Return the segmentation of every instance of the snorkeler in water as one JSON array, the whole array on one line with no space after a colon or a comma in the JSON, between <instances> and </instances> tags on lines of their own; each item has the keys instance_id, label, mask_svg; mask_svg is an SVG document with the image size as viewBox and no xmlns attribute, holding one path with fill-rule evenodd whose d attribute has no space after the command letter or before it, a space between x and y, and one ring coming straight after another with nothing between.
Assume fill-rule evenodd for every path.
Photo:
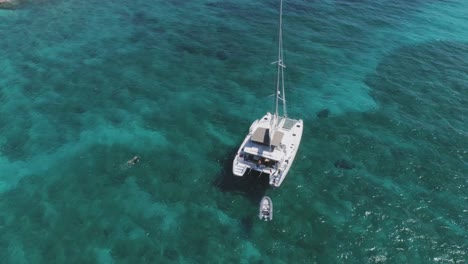
<instances>
[{"instance_id":1,"label":"snorkeler in water","mask_svg":"<svg viewBox=\"0 0 468 264\"><path fill-rule=\"evenodd\" d=\"M138 163L140 159L140 157L136 155L137 156L135 156L131 159L127 161L127 165L130 166L132 166Z\"/></svg>"}]
</instances>

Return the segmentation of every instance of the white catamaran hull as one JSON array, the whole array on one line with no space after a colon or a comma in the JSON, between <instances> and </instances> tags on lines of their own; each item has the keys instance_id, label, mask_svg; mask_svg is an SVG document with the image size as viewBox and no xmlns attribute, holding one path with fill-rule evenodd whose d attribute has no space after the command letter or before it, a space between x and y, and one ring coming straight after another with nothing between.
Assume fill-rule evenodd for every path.
<instances>
[{"instance_id":1,"label":"white catamaran hull","mask_svg":"<svg viewBox=\"0 0 468 264\"><path fill-rule=\"evenodd\" d=\"M262 136L261 132L265 131L264 140L268 140L267 131L273 115L268 112L264 117L258 120L254 121L249 130L248 134L239 148L233 161L233 175L241 177L251 172L251 170L257 171L263 174L269 175L269 181L271 186L275 187L279 187L286 177L291 167L297 153L301 141L303 130L303 121L286 118L281 119L279 122L280 126L271 140L273 142L259 142L259 135Z\"/></svg>"}]
</instances>

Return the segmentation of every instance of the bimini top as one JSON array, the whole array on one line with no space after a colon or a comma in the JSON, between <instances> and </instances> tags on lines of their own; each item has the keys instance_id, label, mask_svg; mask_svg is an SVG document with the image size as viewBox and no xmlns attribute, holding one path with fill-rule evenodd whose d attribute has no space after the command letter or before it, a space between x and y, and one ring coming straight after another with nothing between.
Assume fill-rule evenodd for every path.
<instances>
[{"instance_id":1,"label":"bimini top","mask_svg":"<svg viewBox=\"0 0 468 264\"><path fill-rule=\"evenodd\" d=\"M252 141L263 145L270 145L270 141L269 128L262 127L258 127L254 132L251 138ZM281 131L276 131L273 136L273 140L271 141L271 145L275 147L276 147L280 146L284 133L280 132Z\"/></svg>"}]
</instances>

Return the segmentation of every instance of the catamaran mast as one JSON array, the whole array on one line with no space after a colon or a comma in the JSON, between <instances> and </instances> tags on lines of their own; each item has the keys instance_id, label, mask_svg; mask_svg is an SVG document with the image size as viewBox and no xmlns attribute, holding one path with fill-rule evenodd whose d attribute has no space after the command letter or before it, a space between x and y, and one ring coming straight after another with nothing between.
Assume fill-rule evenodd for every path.
<instances>
[{"instance_id":1,"label":"catamaran mast","mask_svg":"<svg viewBox=\"0 0 468 264\"><path fill-rule=\"evenodd\" d=\"M275 108L274 115L272 121L271 135L273 135L278 126L279 120L279 101L282 100L283 110L283 116L287 118L286 101L284 89L284 70L285 66L283 60L283 52L282 29L282 0L280 2L279 28L278 39L278 50L277 71L277 76L275 94Z\"/></svg>"},{"instance_id":2,"label":"catamaran mast","mask_svg":"<svg viewBox=\"0 0 468 264\"><path fill-rule=\"evenodd\" d=\"M283 105L283 114L286 118L287 115L286 110L286 105L284 87L284 69L286 66L284 65L283 56L283 50L282 27L282 0L280 2L280 11L279 24L278 51L278 57L277 78L276 97L275 112L278 117L279 113L279 100L281 100Z\"/></svg>"}]
</instances>

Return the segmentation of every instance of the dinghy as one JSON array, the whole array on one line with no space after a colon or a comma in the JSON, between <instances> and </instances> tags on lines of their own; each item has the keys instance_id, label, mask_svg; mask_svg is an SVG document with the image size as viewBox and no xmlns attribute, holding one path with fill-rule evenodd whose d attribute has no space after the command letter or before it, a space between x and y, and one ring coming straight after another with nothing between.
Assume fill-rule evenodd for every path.
<instances>
[{"instance_id":1,"label":"dinghy","mask_svg":"<svg viewBox=\"0 0 468 264\"><path fill-rule=\"evenodd\" d=\"M270 221L273 219L273 206L272 201L268 196L264 196L261 201L260 203L259 212L259 217L261 220Z\"/></svg>"}]
</instances>

